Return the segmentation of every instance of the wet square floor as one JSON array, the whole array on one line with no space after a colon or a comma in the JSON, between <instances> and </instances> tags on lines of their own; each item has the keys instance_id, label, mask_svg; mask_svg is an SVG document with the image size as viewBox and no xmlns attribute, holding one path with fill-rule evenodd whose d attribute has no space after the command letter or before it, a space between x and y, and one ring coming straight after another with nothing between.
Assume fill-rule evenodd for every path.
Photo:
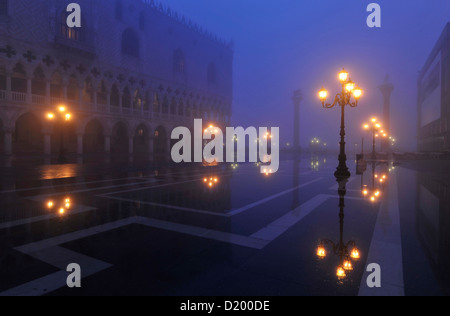
<instances>
[{"instance_id":1,"label":"wet square floor","mask_svg":"<svg viewBox=\"0 0 450 316\"><path fill-rule=\"evenodd\" d=\"M347 161L353 176L339 186L333 174L338 160L333 156L305 156L282 160L279 172L268 175L260 173L260 167L255 164L223 165L215 167L193 166L169 166L155 167L150 164L53 165L28 168L2 168L0 191L0 294L5 295L176 295L202 296L317 295L449 295L450 278L447 268L450 264L449 169L449 162L404 161L397 164L380 161L358 167L354 161ZM82 288L68 288L66 266L71 263L79 263L82 275ZM368 266L374 263L381 268L381 288L368 288Z\"/></svg>"}]
</instances>

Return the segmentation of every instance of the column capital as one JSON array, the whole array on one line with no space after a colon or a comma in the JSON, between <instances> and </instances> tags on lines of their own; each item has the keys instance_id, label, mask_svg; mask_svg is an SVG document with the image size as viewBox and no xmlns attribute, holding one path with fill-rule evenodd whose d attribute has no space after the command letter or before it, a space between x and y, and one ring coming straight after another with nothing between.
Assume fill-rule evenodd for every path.
<instances>
[{"instance_id":1,"label":"column capital","mask_svg":"<svg viewBox=\"0 0 450 316\"><path fill-rule=\"evenodd\" d=\"M296 89L298 90L295 90L293 94L292 99L293 100L295 105L299 105L303 98L303 97L302 93L300 89Z\"/></svg>"}]
</instances>

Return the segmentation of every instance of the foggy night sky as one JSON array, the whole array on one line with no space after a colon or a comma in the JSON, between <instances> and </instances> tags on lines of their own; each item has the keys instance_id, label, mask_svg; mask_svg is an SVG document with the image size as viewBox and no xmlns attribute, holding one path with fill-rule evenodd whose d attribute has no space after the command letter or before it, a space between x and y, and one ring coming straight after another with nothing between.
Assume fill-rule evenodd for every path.
<instances>
[{"instance_id":1,"label":"foggy night sky","mask_svg":"<svg viewBox=\"0 0 450 316\"><path fill-rule=\"evenodd\" d=\"M356 143L360 144L362 135L368 140L370 136L362 131L362 124L373 116L382 117L382 97L377 88L383 81L386 74L390 74L390 81L395 87L391 100L391 132L398 140L398 147L403 150L415 150L416 143L417 107L416 101L418 72L423 66L433 47L450 18L450 0L417 0L413 1L391 0L367 1L363 0L160 0L165 4L227 41L234 40L234 94L232 125L237 126L279 126L282 143L292 142L293 116L293 104L290 98L296 88L303 91L303 101L301 107L301 141L304 148L312 137L317 137L337 147L339 136L340 112L337 108L323 110L317 96L318 91L323 85L333 96L341 90L336 75L344 66L350 73L351 77L365 92L358 108L346 108L347 142L349 152ZM366 26L367 6L371 1L381 5L381 29L371 29Z\"/></svg>"}]
</instances>

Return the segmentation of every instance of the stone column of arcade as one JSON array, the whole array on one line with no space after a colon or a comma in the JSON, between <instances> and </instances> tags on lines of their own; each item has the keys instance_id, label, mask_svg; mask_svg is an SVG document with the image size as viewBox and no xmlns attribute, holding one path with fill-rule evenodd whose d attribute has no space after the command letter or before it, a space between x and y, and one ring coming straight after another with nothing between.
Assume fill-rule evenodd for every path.
<instances>
[{"instance_id":1,"label":"stone column of arcade","mask_svg":"<svg viewBox=\"0 0 450 316\"><path fill-rule=\"evenodd\" d=\"M80 133L78 134L77 135L77 161L80 165L83 161L83 152L84 154L83 147L83 141L84 135Z\"/></svg>"},{"instance_id":2,"label":"stone column of arcade","mask_svg":"<svg viewBox=\"0 0 450 316\"><path fill-rule=\"evenodd\" d=\"M105 137L104 146L105 146L104 150L105 152L105 162L108 163L110 162L111 146L111 137L112 136L108 135L103 136Z\"/></svg>"},{"instance_id":3,"label":"stone column of arcade","mask_svg":"<svg viewBox=\"0 0 450 316\"><path fill-rule=\"evenodd\" d=\"M131 136L130 135L128 144L129 146L128 150L129 162L132 163L134 159L133 160L134 156L133 158L134 150L134 138L135 137Z\"/></svg>"},{"instance_id":4,"label":"stone column of arcade","mask_svg":"<svg viewBox=\"0 0 450 316\"><path fill-rule=\"evenodd\" d=\"M153 161L154 149L154 137L152 134L148 139L148 146L149 160L152 161Z\"/></svg>"}]
</instances>

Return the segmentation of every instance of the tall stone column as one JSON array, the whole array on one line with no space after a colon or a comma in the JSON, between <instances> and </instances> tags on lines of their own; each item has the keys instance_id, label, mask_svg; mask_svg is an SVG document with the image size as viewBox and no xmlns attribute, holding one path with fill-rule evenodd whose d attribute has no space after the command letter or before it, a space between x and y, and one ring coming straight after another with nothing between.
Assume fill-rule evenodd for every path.
<instances>
[{"instance_id":1,"label":"tall stone column","mask_svg":"<svg viewBox=\"0 0 450 316\"><path fill-rule=\"evenodd\" d=\"M10 131L5 131L4 136L4 150L6 155L8 156L12 155L12 132Z\"/></svg>"},{"instance_id":2,"label":"tall stone column","mask_svg":"<svg viewBox=\"0 0 450 316\"><path fill-rule=\"evenodd\" d=\"M51 155L51 134L49 133L45 133L44 136L44 154L47 156Z\"/></svg>"},{"instance_id":3,"label":"tall stone column","mask_svg":"<svg viewBox=\"0 0 450 316\"><path fill-rule=\"evenodd\" d=\"M294 122L293 149L294 152L300 152L301 149L300 144L300 104L302 100L302 95L301 90L295 90L292 99L294 103Z\"/></svg>"},{"instance_id":4,"label":"tall stone column","mask_svg":"<svg viewBox=\"0 0 450 316\"><path fill-rule=\"evenodd\" d=\"M107 135L105 137L105 144L104 142L105 148L105 152L106 154L110 154L111 150L111 136Z\"/></svg>"},{"instance_id":5,"label":"tall stone column","mask_svg":"<svg viewBox=\"0 0 450 316\"><path fill-rule=\"evenodd\" d=\"M383 84L378 87L382 95L383 99L383 128L389 136L391 136L390 119L390 101L391 95L395 87L389 82L389 75L386 75ZM391 150L389 139L383 139L381 145L382 143L382 152L390 152Z\"/></svg>"},{"instance_id":6,"label":"tall stone column","mask_svg":"<svg viewBox=\"0 0 450 316\"><path fill-rule=\"evenodd\" d=\"M78 134L77 137L77 154L79 155L83 155L83 136L82 134Z\"/></svg>"}]
</instances>

